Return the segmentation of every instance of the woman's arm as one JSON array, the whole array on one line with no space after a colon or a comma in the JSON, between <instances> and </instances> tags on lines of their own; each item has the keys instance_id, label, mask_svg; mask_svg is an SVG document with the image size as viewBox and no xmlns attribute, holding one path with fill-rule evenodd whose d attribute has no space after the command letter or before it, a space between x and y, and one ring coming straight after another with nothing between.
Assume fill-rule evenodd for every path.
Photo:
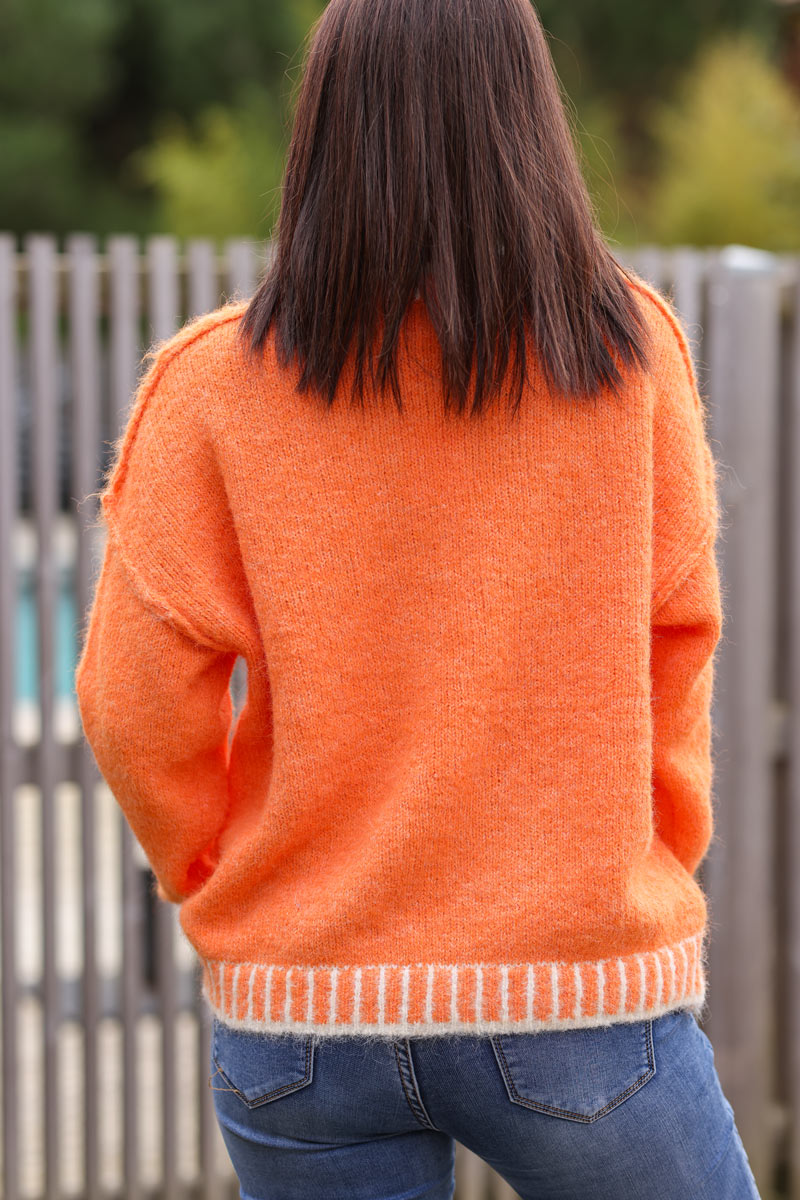
<instances>
[{"instance_id":1,"label":"woman's arm","mask_svg":"<svg viewBox=\"0 0 800 1200\"><path fill-rule=\"evenodd\" d=\"M161 897L178 903L202 885L215 866L215 840L224 823L228 805L227 772L232 703L229 684L237 654L201 645L144 601L132 582L115 541L109 538L92 608L86 639L74 680L83 728L98 765L153 868Z\"/></svg>"},{"instance_id":2,"label":"woman's arm","mask_svg":"<svg viewBox=\"0 0 800 1200\"><path fill-rule=\"evenodd\" d=\"M659 357L657 361L653 443L653 572L651 601L652 767L653 813L657 833L691 874L705 855L713 832L711 785L713 776L711 709L714 679L714 654L722 632L723 614L716 546L721 517L717 488L717 469L707 430L708 416L700 396L686 332L676 314L662 297L656 299L662 313Z\"/></svg>"},{"instance_id":3,"label":"woman's arm","mask_svg":"<svg viewBox=\"0 0 800 1200\"><path fill-rule=\"evenodd\" d=\"M714 678L714 653L720 637L723 618L713 532L701 546L686 577L678 584L651 619L651 663L653 735L652 775L655 830L691 874L695 871L706 852L714 829L711 792L713 774L711 708Z\"/></svg>"},{"instance_id":4,"label":"woman's arm","mask_svg":"<svg viewBox=\"0 0 800 1200\"><path fill-rule=\"evenodd\" d=\"M159 896L178 903L199 887L214 868L216 842L228 812L229 737L232 714L229 680L239 654L253 664L260 661L258 630L207 417L215 398L212 385L213 347L207 347L204 335L214 328L201 319L161 346L139 386L101 502L107 533L104 555L74 681L83 728L98 764L157 875Z\"/></svg>"}]
</instances>

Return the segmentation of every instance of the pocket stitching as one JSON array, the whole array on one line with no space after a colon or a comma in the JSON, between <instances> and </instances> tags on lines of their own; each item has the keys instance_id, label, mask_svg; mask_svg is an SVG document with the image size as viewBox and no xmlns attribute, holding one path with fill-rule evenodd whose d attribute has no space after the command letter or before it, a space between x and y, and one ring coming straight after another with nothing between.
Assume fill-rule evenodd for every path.
<instances>
[{"instance_id":1,"label":"pocket stitching","mask_svg":"<svg viewBox=\"0 0 800 1200\"><path fill-rule=\"evenodd\" d=\"M648 1067L641 1077L628 1086L619 1096L615 1097L596 1113L588 1116L533 1100L521 1096L517 1090L506 1058L499 1040L500 1035L492 1035L491 1039L498 1059L502 1059L501 1068L513 1102L538 1111L585 1123L593 1122L621 1103L653 1077L656 1070L654 1056L652 1026L652 1017L646 1020L645 1032L648 1062Z\"/></svg>"},{"instance_id":2,"label":"pocket stitching","mask_svg":"<svg viewBox=\"0 0 800 1200\"><path fill-rule=\"evenodd\" d=\"M250 1108L258 1106L270 1100L274 1100L282 1095L299 1089L311 1082L313 1067L313 1035L307 1035L305 1041L305 1073L300 1080L290 1082L251 1100L237 1087L223 1069L217 1057L218 1051L217 1033L215 1029L212 1053L213 1060L221 1076L246 1106Z\"/></svg>"}]
</instances>

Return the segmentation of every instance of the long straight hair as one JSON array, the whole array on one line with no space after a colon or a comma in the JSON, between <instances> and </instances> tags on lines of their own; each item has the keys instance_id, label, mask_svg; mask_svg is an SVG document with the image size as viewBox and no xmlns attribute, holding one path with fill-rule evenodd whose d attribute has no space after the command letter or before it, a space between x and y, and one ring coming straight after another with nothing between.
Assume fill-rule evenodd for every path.
<instances>
[{"instance_id":1,"label":"long straight hair","mask_svg":"<svg viewBox=\"0 0 800 1200\"><path fill-rule=\"evenodd\" d=\"M530 0L331 0L309 35L286 166L274 256L240 323L239 333L253 353L260 351L274 321L279 361L285 366L296 355L301 367L297 391L315 390L330 407L355 338L354 394L363 402L366 375L373 391L383 394L389 382L398 408L403 410L397 371L397 343L404 316L418 295L428 311L440 346L444 405L464 413L474 370L473 416L504 383L513 349L514 413L519 407L528 370L526 333L550 388L568 398L592 397L623 382L620 366L648 367L648 331L629 273L613 256L597 226L545 34Z\"/></svg>"}]
</instances>

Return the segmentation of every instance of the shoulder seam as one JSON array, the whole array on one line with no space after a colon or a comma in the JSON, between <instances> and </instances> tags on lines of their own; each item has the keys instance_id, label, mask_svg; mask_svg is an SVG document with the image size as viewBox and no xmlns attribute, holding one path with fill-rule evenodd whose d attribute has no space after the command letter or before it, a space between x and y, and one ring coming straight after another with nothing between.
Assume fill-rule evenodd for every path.
<instances>
[{"instance_id":1,"label":"shoulder seam","mask_svg":"<svg viewBox=\"0 0 800 1200\"><path fill-rule=\"evenodd\" d=\"M250 301L232 301L211 312L194 317L171 335L152 344L141 358L140 364L147 364L137 383L134 401L123 429L114 443L112 463L101 492L101 503L105 509L124 481L128 460L137 431L150 399L167 370L189 347L214 330L239 319Z\"/></svg>"},{"instance_id":2,"label":"shoulder seam","mask_svg":"<svg viewBox=\"0 0 800 1200\"><path fill-rule=\"evenodd\" d=\"M651 625L655 622L657 617L663 609L689 579L701 558L711 545L715 548L719 530L717 522L713 519L703 530L701 537L687 557L676 564L661 583L657 592L653 594L651 602Z\"/></svg>"},{"instance_id":3,"label":"shoulder seam","mask_svg":"<svg viewBox=\"0 0 800 1200\"><path fill-rule=\"evenodd\" d=\"M230 647L221 644L205 635L186 613L157 594L145 578L128 553L118 528L115 514L111 510L107 515L108 536L116 549L130 585L141 603L153 614L160 619L168 622L185 637L198 646L221 653L230 653Z\"/></svg>"}]
</instances>

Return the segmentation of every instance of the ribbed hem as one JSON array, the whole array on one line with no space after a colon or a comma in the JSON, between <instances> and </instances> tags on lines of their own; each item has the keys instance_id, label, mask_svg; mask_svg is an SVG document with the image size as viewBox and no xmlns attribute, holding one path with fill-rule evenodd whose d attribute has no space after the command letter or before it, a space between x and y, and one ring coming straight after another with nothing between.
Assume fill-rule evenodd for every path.
<instances>
[{"instance_id":1,"label":"ribbed hem","mask_svg":"<svg viewBox=\"0 0 800 1200\"><path fill-rule=\"evenodd\" d=\"M450 964L432 963L329 966L287 965L233 962L200 957L203 994L216 1018L232 1027L268 1033L313 1033L320 1036L434 1036L528 1032L596 1026L655 1017L677 1008L690 1008L699 1014L705 1003L706 975L702 932L656 950L600 960L497 964Z\"/></svg>"}]
</instances>

